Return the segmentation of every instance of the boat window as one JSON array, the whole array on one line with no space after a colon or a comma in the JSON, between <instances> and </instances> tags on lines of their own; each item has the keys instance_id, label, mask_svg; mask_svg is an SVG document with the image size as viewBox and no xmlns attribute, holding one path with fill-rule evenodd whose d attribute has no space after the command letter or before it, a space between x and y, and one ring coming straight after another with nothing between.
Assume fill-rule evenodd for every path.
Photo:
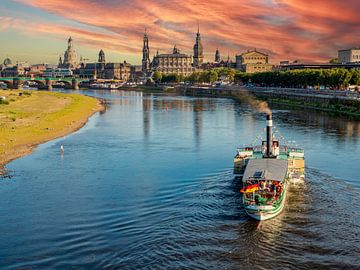
<instances>
[{"instance_id":1,"label":"boat window","mask_svg":"<svg viewBox=\"0 0 360 270\"><path fill-rule=\"evenodd\" d=\"M253 175L254 178L261 178L263 174L263 171L255 171Z\"/></svg>"}]
</instances>

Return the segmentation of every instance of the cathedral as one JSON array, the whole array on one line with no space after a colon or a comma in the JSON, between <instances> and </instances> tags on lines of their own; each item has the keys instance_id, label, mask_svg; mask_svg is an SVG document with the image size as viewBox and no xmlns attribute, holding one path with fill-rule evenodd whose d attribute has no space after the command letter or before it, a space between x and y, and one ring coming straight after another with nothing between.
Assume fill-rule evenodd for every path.
<instances>
[{"instance_id":1,"label":"cathedral","mask_svg":"<svg viewBox=\"0 0 360 270\"><path fill-rule=\"evenodd\" d=\"M176 73L175 74L187 76L194 72L196 69L200 69L203 63L204 56L203 55L203 48L201 40L200 31L199 33L199 26L196 36L196 40L194 46L194 56L188 55L180 52L180 50L175 45L172 53L166 54L161 54L160 55L158 51L151 62L150 60L149 39L146 30L145 31L143 41L142 73L148 74L154 71L158 71L164 74Z\"/></svg>"},{"instance_id":2,"label":"cathedral","mask_svg":"<svg viewBox=\"0 0 360 270\"><path fill-rule=\"evenodd\" d=\"M179 49L175 45L172 53L168 54L160 54L157 52L152 62L152 67L154 71L158 71L164 74L176 74L186 76L190 75L195 70L192 66L192 56L181 53Z\"/></svg>"},{"instance_id":3,"label":"cathedral","mask_svg":"<svg viewBox=\"0 0 360 270\"><path fill-rule=\"evenodd\" d=\"M66 68L73 69L77 68L79 64L77 58L77 54L74 48L73 47L73 41L71 37L69 37L68 42L68 47L64 54L64 59L60 58L62 57L60 55L58 67L61 68Z\"/></svg>"}]
</instances>

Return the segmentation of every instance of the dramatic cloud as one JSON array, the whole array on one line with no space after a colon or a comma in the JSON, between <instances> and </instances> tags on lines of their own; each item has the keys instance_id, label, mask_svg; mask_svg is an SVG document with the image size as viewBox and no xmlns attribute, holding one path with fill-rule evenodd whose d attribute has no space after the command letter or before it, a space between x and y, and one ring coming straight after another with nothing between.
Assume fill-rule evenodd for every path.
<instances>
[{"instance_id":1,"label":"dramatic cloud","mask_svg":"<svg viewBox=\"0 0 360 270\"><path fill-rule=\"evenodd\" d=\"M146 27L148 30L152 54L158 49L163 52L169 51L174 44L187 53L191 53L198 22L199 23L206 55L208 60L212 60L215 49L219 48L224 58L229 54L233 57L244 50L256 48L270 54L270 59L274 62L288 59L292 60L297 59L310 62L319 61L326 61L331 57L336 56L338 49L355 46L360 43L357 34L360 29L360 17L357 12L360 8L360 1L356 0L341 1L337 0L314 0L310 1L298 0L230 0L226 1L212 0L175 0L171 1L161 0L148 1L142 0L36 0L16 0L19 2L77 23L79 27L71 27L64 25L55 25L50 20L44 25L36 27L34 31L49 33L53 35L71 35L83 45L114 50L134 55L140 60L141 55L142 35ZM0 30L4 30L15 23L10 19L4 18ZM25 27L28 28L29 23L24 23Z\"/></svg>"}]
</instances>

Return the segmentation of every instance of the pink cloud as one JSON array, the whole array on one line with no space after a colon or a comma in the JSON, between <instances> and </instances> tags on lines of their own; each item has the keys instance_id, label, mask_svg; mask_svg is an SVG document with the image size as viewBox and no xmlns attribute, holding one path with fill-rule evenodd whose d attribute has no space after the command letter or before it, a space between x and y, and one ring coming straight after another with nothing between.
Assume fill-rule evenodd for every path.
<instances>
[{"instance_id":1,"label":"pink cloud","mask_svg":"<svg viewBox=\"0 0 360 270\"><path fill-rule=\"evenodd\" d=\"M278 0L268 1L254 0L250 1L238 0L219 1L215 0L175 0L171 1L159 0L152 1L134 0L117 1L113 0L80 0L76 1L66 0L17 0L22 3L42 10L83 24L84 29L58 25L51 33L64 35L71 34L80 39L81 43L90 46L97 46L121 51L141 57L142 36L145 26L148 30L152 54L158 49L164 52L169 50L175 43L184 51L191 54L197 25L199 21L206 53L212 57L214 51L218 47L223 55L233 55L255 47L269 53L273 62L285 59L300 59L306 61L326 61L337 54L337 49L356 45L359 41L356 36L360 28L360 18L357 14L360 4L357 0L342 1L338 0L314 0L310 2L301 0ZM46 33L50 30L44 26L37 31ZM95 26L98 30L89 31L85 26Z\"/></svg>"}]
</instances>

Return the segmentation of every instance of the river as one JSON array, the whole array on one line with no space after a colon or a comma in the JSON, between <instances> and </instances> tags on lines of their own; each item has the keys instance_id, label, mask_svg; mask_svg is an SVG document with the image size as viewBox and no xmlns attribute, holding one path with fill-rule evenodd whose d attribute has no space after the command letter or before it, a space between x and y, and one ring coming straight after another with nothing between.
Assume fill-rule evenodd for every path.
<instances>
[{"instance_id":1,"label":"river","mask_svg":"<svg viewBox=\"0 0 360 270\"><path fill-rule=\"evenodd\" d=\"M0 264L2 269L216 269L313 269L360 268L360 121L332 116L319 112L273 107L273 116L278 135L306 149L306 182L291 185L285 211L274 219L259 223L247 217L242 206L238 180L232 174L232 163L236 147L251 143L259 136L264 137L265 120L263 115L230 99L197 98L135 92L88 90L86 94L106 99L107 111L94 115L84 127L75 133L41 145L31 154L7 164L8 178L0 179ZM60 155L60 144L65 148L64 156Z\"/></svg>"}]
</instances>

